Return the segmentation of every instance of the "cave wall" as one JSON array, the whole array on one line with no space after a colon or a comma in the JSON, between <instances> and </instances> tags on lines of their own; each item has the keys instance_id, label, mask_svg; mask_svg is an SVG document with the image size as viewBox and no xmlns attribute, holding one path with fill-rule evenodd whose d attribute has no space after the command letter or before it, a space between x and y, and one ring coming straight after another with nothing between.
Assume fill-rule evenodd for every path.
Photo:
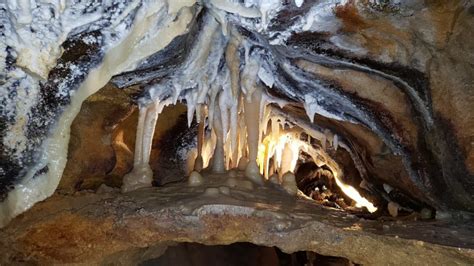
<instances>
[{"instance_id":1,"label":"cave wall","mask_svg":"<svg viewBox=\"0 0 474 266\"><path fill-rule=\"evenodd\" d=\"M370 149L371 145L363 145L368 156L370 172L378 180L400 188L428 204L459 209L472 210L472 184L473 176L471 159L473 110L472 67L470 58L472 49L469 34L473 19L469 2L463 1L442 2L438 1L405 1L401 4L372 4L362 9L359 1L350 1L333 9L341 25L335 29L328 26L313 32L302 32L293 35L289 40L292 45L309 51L309 55L316 54L330 55L340 59L345 59L358 66L341 64L335 68L326 63L321 64L298 56L295 63L315 76L330 83L349 97L357 98L355 104L364 105L381 124L380 131L388 130L390 135L384 139L380 150ZM372 132L350 125L339 124L340 131L351 131L354 140L363 143L373 138ZM396 82L374 72L379 70L400 78L416 90L414 98ZM282 19L296 14L282 13ZM408 163L400 159L411 157ZM394 152L394 143L398 148L398 152ZM390 146L388 154L385 145ZM402 168L409 169L408 174Z\"/></svg>"},{"instance_id":2,"label":"cave wall","mask_svg":"<svg viewBox=\"0 0 474 266\"><path fill-rule=\"evenodd\" d=\"M138 111L134 100L140 89L135 87L124 90L120 90L109 84L90 97L82 104L81 110L74 120L71 126L71 137L68 150L68 160L58 190L62 193L70 193L82 190L96 190L103 184L110 187L121 188L123 176L132 170L138 115ZM184 133L187 129L187 124L185 120L186 107L182 104L165 107L158 120L153 140L151 157L150 159L156 182L158 184L180 180L186 173L186 160L175 160L174 164L167 160L176 154L176 150L168 152L161 146L165 143L175 149L184 140L173 139L174 135L183 133L172 129L179 125Z\"/></svg>"}]
</instances>

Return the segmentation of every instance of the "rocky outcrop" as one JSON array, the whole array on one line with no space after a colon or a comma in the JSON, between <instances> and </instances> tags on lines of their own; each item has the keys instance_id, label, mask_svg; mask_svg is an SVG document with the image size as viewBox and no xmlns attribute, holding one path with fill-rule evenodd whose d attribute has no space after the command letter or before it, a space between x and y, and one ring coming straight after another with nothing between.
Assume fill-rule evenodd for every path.
<instances>
[{"instance_id":1,"label":"rocky outcrop","mask_svg":"<svg viewBox=\"0 0 474 266\"><path fill-rule=\"evenodd\" d=\"M238 242L248 242L263 246L277 247L287 253L299 251L312 251L328 256L339 256L364 265L399 264L443 265L450 264L466 265L474 263L472 225L457 226L439 222L387 221L383 222L363 220L343 212L325 208L303 198L294 199L281 188L270 183L254 187L243 186L243 172L225 178L219 175L206 175L204 184L191 186L173 185L162 188L151 188L125 194L114 192L102 194L83 193L73 196L56 195L37 205L24 214L19 216L7 227L0 231L0 263L31 263L48 264L79 263L94 264L111 263L124 265L158 257L170 246L183 242L192 242L210 245L226 245ZM231 178L235 181L233 186L229 186Z\"/></svg>"}]
</instances>

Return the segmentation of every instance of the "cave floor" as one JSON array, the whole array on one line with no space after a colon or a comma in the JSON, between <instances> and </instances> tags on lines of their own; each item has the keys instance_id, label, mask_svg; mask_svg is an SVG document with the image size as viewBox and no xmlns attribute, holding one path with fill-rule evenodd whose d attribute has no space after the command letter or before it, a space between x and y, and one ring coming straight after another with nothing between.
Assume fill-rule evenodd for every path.
<instances>
[{"instance_id":1,"label":"cave floor","mask_svg":"<svg viewBox=\"0 0 474 266\"><path fill-rule=\"evenodd\" d=\"M119 264L136 263L159 256L170 246L182 242L192 242L210 245L222 245L240 242L248 242L263 246L275 246L288 253L299 251L313 251L323 255L344 257L356 263L369 264L412 264L433 265L474 264L474 231L471 224L455 224L444 221L366 220L345 212L321 206L304 198L291 196L279 187L270 183L260 186L246 180L239 171L224 176L215 174L207 174L205 183L197 186L190 186L185 183L169 184L165 186L143 189L123 194L115 190L101 193L79 192L74 195L54 195L13 220L8 226L0 230L0 264L16 262L48 263L76 263L97 264L121 262Z\"/></svg>"}]
</instances>

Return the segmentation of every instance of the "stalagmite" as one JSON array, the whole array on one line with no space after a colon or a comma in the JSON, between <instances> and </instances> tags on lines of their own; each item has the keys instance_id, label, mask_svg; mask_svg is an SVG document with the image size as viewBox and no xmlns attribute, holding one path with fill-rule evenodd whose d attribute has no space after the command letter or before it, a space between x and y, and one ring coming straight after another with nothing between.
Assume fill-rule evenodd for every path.
<instances>
[{"instance_id":1,"label":"stalagmite","mask_svg":"<svg viewBox=\"0 0 474 266\"><path fill-rule=\"evenodd\" d=\"M191 186L197 186L201 185L204 181L203 177L202 176L199 172L196 171L192 171L188 179L188 185Z\"/></svg>"},{"instance_id":2,"label":"stalagmite","mask_svg":"<svg viewBox=\"0 0 474 266\"><path fill-rule=\"evenodd\" d=\"M243 171L246 170L248 163L248 158L246 156L239 158L239 162L237 167L238 169Z\"/></svg>"},{"instance_id":3,"label":"stalagmite","mask_svg":"<svg viewBox=\"0 0 474 266\"><path fill-rule=\"evenodd\" d=\"M277 174L273 174L269 177L269 181L274 184L280 184L280 182L279 178Z\"/></svg>"},{"instance_id":4,"label":"stalagmite","mask_svg":"<svg viewBox=\"0 0 474 266\"><path fill-rule=\"evenodd\" d=\"M197 149L195 148L191 148L187 153L187 154L185 162L185 174L188 175L193 171L194 171L194 168L197 156Z\"/></svg>"},{"instance_id":5,"label":"stalagmite","mask_svg":"<svg viewBox=\"0 0 474 266\"><path fill-rule=\"evenodd\" d=\"M298 188L296 182L295 176L294 174L290 172L287 172L283 175L282 180L282 187L291 195L296 195L298 191Z\"/></svg>"},{"instance_id":6,"label":"stalagmite","mask_svg":"<svg viewBox=\"0 0 474 266\"><path fill-rule=\"evenodd\" d=\"M251 58L246 54L246 64L241 76L241 88L244 93L244 108L245 122L247 129L247 142L249 155L248 158L248 163L246 169L246 176L250 179L259 184L263 184L263 178L260 174L259 168L257 164L257 160L259 144L260 124L261 119L260 114L261 114L260 109L262 97L262 88L257 83L257 77L259 66L259 54L252 54Z\"/></svg>"},{"instance_id":7,"label":"stalagmite","mask_svg":"<svg viewBox=\"0 0 474 266\"><path fill-rule=\"evenodd\" d=\"M158 116L166 105L172 103L170 98L163 101L158 100L146 106L140 105L139 110L139 116L137 128L135 148L134 163L133 170L123 177L122 192L126 192L145 187L149 187L152 186L153 177L153 173L149 164L149 160L151 152L152 142L158 117Z\"/></svg>"},{"instance_id":8,"label":"stalagmite","mask_svg":"<svg viewBox=\"0 0 474 266\"><path fill-rule=\"evenodd\" d=\"M398 216L398 212L400 208L400 205L398 203L391 201L390 201L387 206L388 211L389 213L392 217L396 217Z\"/></svg>"},{"instance_id":9,"label":"stalagmite","mask_svg":"<svg viewBox=\"0 0 474 266\"><path fill-rule=\"evenodd\" d=\"M134 190L139 188L152 186L151 185L153 178L153 173L148 163L144 163L144 150L145 142L144 144L145 130L146 126L145 125L148 121L146 120L148 116L148 107L139 106L139 116L137 129L136 136L135 151L134 160L134 165L132 171L126 175L125 175L123 179L122 192L126 192Z\"/></svg>"},{"instance_id":10,"label":"stalagmite","mask_svg":"<svg viewBox=\"0 0 474 266\"><path fill-rule=\"evenodd\" d=\"M219 196L220 192L218 188L213 187L210 187L206 188L203 194L203 195L212 197L216 197Z\"/></svg>"},{"instance_id":11,"label":"stalagmite","mask_svg":"<svg viewBox=\"0 0 474 266\"><path fill-rule=\"evenodd\" d=\"M433 214L432 210L431 210L427 208L422 208L422 210L420 212L420 218L425 220L427 219L431 219L433 218Z\"/></svg>"}]
</instances>

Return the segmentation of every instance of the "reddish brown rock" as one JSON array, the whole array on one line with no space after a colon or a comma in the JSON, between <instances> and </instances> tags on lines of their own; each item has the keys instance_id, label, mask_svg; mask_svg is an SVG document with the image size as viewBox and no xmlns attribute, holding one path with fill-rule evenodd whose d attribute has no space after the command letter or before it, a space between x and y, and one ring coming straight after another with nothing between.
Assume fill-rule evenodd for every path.
<instances>
[{"instance_id":1,"label":"reddish brown rock","mask_svg":"<svg viewBox=\"0 0 474 266\"><path fill-rule=\"evenodd\" d=\"M275 246L288 253L299 251L313 251L323 255L343 257L351 261L368 265L393 264L418 264L437 265L474 263L472 230L467 226L448 225L438 222L424 223L405 221L392 222L369 221L338 211L327 209L305 199L296 199L271 183L252 190L244 187L233 187L228 194L204 195L207 186L223 186L227 177L207 174L204 186L189 187L182 184L158 188L151 188L125 194L114 193L100 194L81 193L75 196L55 195L18 217L7 227L0 230L0 263L38 263L42 264L71 263L97 264L104 263L138 263L161 255L167 246L181 242L192 242L210 245L226 245L237 242L248 242L263 246ZM240 172L236 178L244 178Z\"/></svg>"}]
</instances>

